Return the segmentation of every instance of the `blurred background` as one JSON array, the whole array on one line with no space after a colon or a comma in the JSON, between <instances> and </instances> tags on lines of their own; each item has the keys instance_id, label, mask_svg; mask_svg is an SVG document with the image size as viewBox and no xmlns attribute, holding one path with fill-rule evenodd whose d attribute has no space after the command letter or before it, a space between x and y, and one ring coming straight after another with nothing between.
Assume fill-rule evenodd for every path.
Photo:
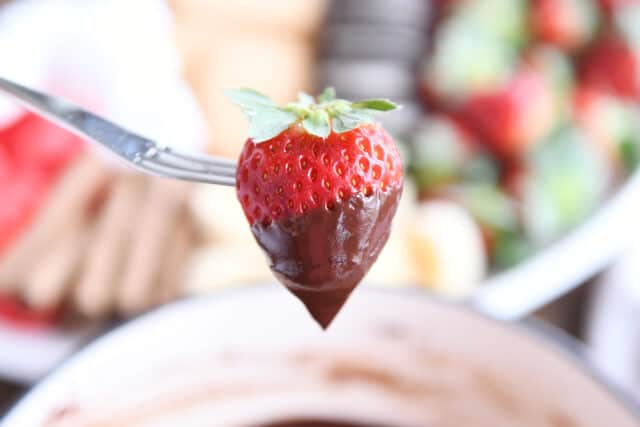
<instances>
[{"instance_id":1,"label":"blurred background","mask_svg":"<svg viewBox=\"0 0 640 427\"><path fill-rule=\"evenodd\" d=\"M596 362L610 378L640 398L640 274L637 220L640 216L640 179L634 174L640 158L640 0L271 0L267 3L248 0L13 0L0 2L0 76L69 98L150 138L177 147L235 158L245 141L247 125L241 113L221 94L224 88L252 87L283 103L294 99L299 90L315 93L330 85L344 98L388 97L404 107L383 121L402 147L407 180L403 201L389 243L365 281L367 286L428 288L440 297L474 305L489 315L514 320L533 311L584 341ZM94 337L122 321L177 298L209 294L225 288L274 281L263 256L250 233L232 189L176 183L137 175L64 131L0 98L0 408L6 408L23 390Z\"/></svg>"}]
</instances>

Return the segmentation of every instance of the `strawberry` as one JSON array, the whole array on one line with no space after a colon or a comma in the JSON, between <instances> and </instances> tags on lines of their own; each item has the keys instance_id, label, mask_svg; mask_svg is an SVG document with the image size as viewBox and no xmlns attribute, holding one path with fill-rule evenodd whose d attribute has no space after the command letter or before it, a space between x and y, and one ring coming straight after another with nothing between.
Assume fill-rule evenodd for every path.
<instances>
[{"instance_id":1,"label":"strawberry","mask_svg":"<svg viewBox=\"0 0 640 427\"><path fill-rule=\"evenodd\" d=\"M601 203L612 183L612 171L607 162L597 151L582 130L572 125L559 127L544 140L527 160L529 173L525 185L521 208L522 219L524 228L534 244L538 247L550 243L585 219Z\"/></svg>"},{"instance_id":2,"label":"strawberry","mask_svg":"<svg viewBox=\"0 0 640 427\"><path fill-rule=\"evenodd\" d=\"M502 88L496 91L475 95L465 102L458 113L459 117L487 143L489 148L498 156L509 159L523 156L533 144L546 135L554 125L555 109L555 103L548 84L540 74L527 67L521 70Z\"/></svg>"},{"instance_id":3,"label":"strawberry","mask_svg":"<svg viewBox=\"0 0 640 427\"><path fill-rule=\"evenodd\" d=\"M462 0L455 8L452 19L460 19L466 22L477 35L485 35L493 38L496 43L504 43L516 47L522 46L526 42L527 34L527 16L529 0Z\"/></svg>"},{"instance_id":4,"label":"strawberry","mask_svg":"<svg viewBox=\"0 0 640 427\"><path fill-rule=\"evenodd\" d=\"M634 104L618 98L603 90L587 86L581 86L576 91L574 97L574 115L576 123L589 135L589 141L593 142L603 158L608 160L612 166L618 168L622 167L628 172L632 172L635 167L635 162L627 163L627 149L637 150L640 133L640 127L636 121L637 111Z\"/></svg>"},{"instance_id":5,"label":"strawberry","mask_svg":"<svg viewBox=\"0 0 640 427\"><path fill-rule=\"evenodd\" d=\"M402 192L403 178L400 156L393 140L371 116L374 112L393 110L397 106L386 100L370 100L353 103L336 98L332 89L325 90L317 99L302 93L298 102L279 107L267 97L249 89L227 91L228 96L243 109L250 122L249 135L239 159L237 177L237 194L254 236L269 258L271 269L282 283L305 304L310 313L323 328L327 327L355 287L377 258L389 235L391 222Z\"/></svg>"},{"instance_id":6,"label":"strawberry","mask_svg":"<svg viewBox=\"0 0 640 427\"><path fill-rule=\"evenodd\" d=\"M522 160L516 161L503 165L503 170L501 171L500 182L500 187L510 196L517 200L521 199L524 193L524 188L527 177L529 173L528 166L525 161Z\"/></svg>"},{"instance_id":7,"label":"strawberry","mask_svg":"<svg viewBox=\"0 0 640 427\"><path fill-rule=\"evenodd\" d=\"M0 143L0 188L8 186L14 173L14 166L10 157L8 151L4 145Z\"/></svg>"},{"instance_id":8,"label":"strawberry","mask_svg":"<svg viewBox=\"0 0 640 427\"><path fill-rule=\"evenodd\" d=\"M83 147L83 142L72 134L31 113L27 113L0 131L0 199L5 203L0 203L0 254L10 245L33 217L48 191L54 184L58 176L67 164L71 162Z\"/></svg>"},{"instance_id":9,"label":"strawberry","mask_svg":"<svg viewBox=\"0 0 640 427\"><path fill-rule=\"evenodd\" d=\"M554 106L557 122L562 122L568 119L571 112L571 97L574 87L575 82L574 67L570 57L563 51L555 47L547 45L535 45L528 49L523 58L523 62L542 76L545 80L550 90L551 95L554 100Z\"/></svg>"},{"instance_id":10,"label":"strawberry","mask_svg":"<svg viewBox=\"0 0 640 427\"><path fill-rule=\"evenodd\" d=\"M54 175L79 153L84 145L82 140L66 130L55 125L45 119L29 113L12 126L0 132L0 138L11 142L16 163L25 167L34 167L48 174Z\"/></svg>"},{"instance_id":11,"label":"strawberry","mask_svg":"<svg viewBox=\"0 0 640 427\"><path fill-rule=\"evenodd\" d=\"M599 0L600 7L604 9L608 13L615 13L615 11L628 6L636 5L640 5L640 0Z\"/></svg>"},{"instance_id":12,"label":"strawberry","mask_svg":"<svg viewBox=\"0 0 640 427\"><path fill-rule=\"evenodd\" d=\"M472 160L474 153L474 142L461 126L445 115L436 115L423 120L415 133L410 147L411 151L409 170L416 182L420 194L426 196L436 193L444 187L460 179L466 165Z\"/></svg>"},{"instance_id":13,"label":"strawberry","mask_svg":"<svg viewBox=\"0 0 640 427\"><path fill-rule=\"evenodd\" d=\"M7 323L13 326L28 330L41 330L53 326L61 317L61 308L55 307L43 310L33 310L29 308L20 300L11 296L0 294L0 322Z\"/></svg>"},{"instance_id":14,"label":"strawberry","mask_svg":"<svg viewBox=\"0 0 640 427\"><path fill-rule=\"evenodd\" d=\"M597 9L591 0L534 0L531 4L531 23L534 35L540 41L568 50L572 50L584 46L594 34L598 23Z\"/></svg>"},{"instance_id":15,"label":"strawberry","mask_svg":"<svg viewBox=\"0 0 640 427\"><path fill-rule=\"evenodd\" d=\"M419 78L423 97L429 104L434 106L456 104L470 95L482 91L492 90L502 85L509 77L516 63L517 57L517 52L510 44L497 42L495 37L479 30L464 19L447 19L438 29L434 37L434 44L433 51L422 66Z\"/></svg>"},{"instance_id":16,"label":"strawberry","mask_svg":"<svg viewBox=\"0 0 640 427\"><path fill-rule=\"evenodd\" d=\"M620 38L614 37L608 37L603 40L590 51L581 64L580 73L583 82L592 86L611 91L621 97L640 102L640 49L634 47Z\"/></svg>"}]
</instances>

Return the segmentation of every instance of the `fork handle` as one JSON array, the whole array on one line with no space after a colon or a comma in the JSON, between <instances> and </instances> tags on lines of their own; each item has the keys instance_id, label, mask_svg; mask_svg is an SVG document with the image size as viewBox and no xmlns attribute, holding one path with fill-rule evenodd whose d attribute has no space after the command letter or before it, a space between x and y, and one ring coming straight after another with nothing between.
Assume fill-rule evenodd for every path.
<instances>
[{"instance_id":1,"label":"fork handle","mask_svg":"<svg viewBox=\"0 0 640 427\"><path fill-rule=\"evenodd\" d=\"M44 117L79 136L101 145L105 147L128 162L136 163L144 153L157 148L154 142L124 129L109 121L60 98L54 97L34 90L0 77L0 91L11 96L29 110Z\"/></svg>"},{"instance_id":2,"label":"fork handle","mask_svg":"<svg viewBox=\"0 0 640 427\"><path fill-rule=\"evenodd\" d=\"M62 99L45 94L0 77L0 91L8 94L27 108L85 139L103 146L138 170L158 176L196 182L210 183L231 186L235 185L235 164L231 160L199 155L180 153L168 147L161 147L153 141L131 132L93 113Z\"/></svg>"}]
</instances>

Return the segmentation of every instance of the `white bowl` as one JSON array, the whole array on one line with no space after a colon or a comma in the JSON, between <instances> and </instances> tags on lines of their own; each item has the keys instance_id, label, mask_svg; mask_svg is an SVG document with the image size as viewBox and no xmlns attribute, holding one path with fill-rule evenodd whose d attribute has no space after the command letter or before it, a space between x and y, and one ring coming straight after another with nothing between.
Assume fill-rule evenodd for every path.
<instances>
[{"instance_id":1,"label":"white bowl","mask_svg":"<svg viewBox=\"0 0 640 427\"><path fill-rule=\"evenodd\" d=\"M5 418L0 427L43 427L52 414L67 411L75 421L87 415L111 418L111 425L154 426L251 425L260 420L296 417L324 417L355 418L394 425L424 425L426 419L437 421L442 397L457 415L485 399L511 421L500 425L541 426L557 421L580 427L611 425L617 427L638 426L638 418L573 355L522 326L502 324L458 307L433 302L422 293L358 290L327 332L321 332L298 302L280 287L263 286L225 292L211 298L186 300L163 307L104 336L72 358L27 395ZM331 383L325 376L329 373L342 366L340 381ZM436 384L444 390L451 386L455 393L438 394ZM131 413L147 421L129 424ZM519 417L534 417L537 421L519 422ZM384 370L391 380L374 373ZM87 424L72 423L60 425L82 426Z\"/></svg>"},{"instance_id":2,"label":"white bowl","mask_svg":"<svg viewBox=\"0 0 640 427\"><path fill-rule=\"evenodd\" d=\"M539 252L511 269L490 277L482 284L470 299L470 304L481 312L500 319L518 319L551 302L580 285L585 281L611 264L636 238L635 232L640 214L640 173L636 173L605 202L588 220L577 226L568 234L555 243Z\"/></svg>"}]
</instances>

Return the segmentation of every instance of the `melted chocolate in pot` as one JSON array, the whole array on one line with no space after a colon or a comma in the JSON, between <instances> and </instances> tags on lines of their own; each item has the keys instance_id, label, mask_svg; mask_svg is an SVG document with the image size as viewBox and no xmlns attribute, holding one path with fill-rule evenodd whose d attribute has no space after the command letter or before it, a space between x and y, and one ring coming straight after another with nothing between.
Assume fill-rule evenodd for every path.
<instances>
[{"instance_id":1,"label":"melted chocolate in pot","mask_svg":"<svg viewBox=\"0 0 640 427\"><path fill-rule=\"evenodd\" d=\"M329 325L356 286L368 271L377 258L388 238L391 224L402 192L402 187L393 187L383 191L379 191L368 197L361 194L355 194L336 204L334 210L319 208L296 217L277 220L269 225L256 224L251 227L256 240L269 256L271 269L282 283L303 302L316 321L324 328Z\"/></svg>"}]
</instances>

